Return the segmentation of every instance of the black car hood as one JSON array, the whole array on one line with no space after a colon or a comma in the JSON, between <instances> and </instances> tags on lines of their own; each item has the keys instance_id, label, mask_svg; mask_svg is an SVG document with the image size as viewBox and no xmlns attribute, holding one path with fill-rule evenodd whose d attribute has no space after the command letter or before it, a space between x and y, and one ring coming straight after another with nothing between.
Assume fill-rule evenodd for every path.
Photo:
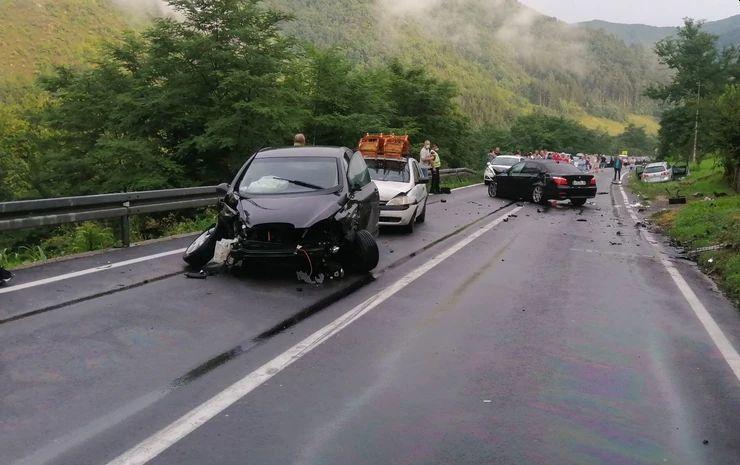
<instances>
[{"instance_id":1,"label":"black car hood","mask_svg":"<svg viewBox=\"0 0 740 465\"><path fill-rule=\"evenodd\" d=\"M271 223L281 223L290 224L297 228L307 228L335 214L341 207L339 203L340 197L333 193L314 195L303 195L257 196L241 199L239 210L242 219L249 228L262 224Z\"/></svg>"}]
</instances>

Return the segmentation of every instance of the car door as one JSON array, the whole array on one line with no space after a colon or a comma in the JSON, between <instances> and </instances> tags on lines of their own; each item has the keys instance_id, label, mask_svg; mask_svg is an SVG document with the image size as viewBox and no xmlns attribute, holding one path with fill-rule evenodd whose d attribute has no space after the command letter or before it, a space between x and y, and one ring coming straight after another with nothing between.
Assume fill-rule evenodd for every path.
<instances>
[{"instance_id":1,"label":"car door","mask_svg":"<svg viewBox=\"0 0 740 465\"><path fill-rule=\"evenodd\" d=\"M504 181L504 192L508 195L515 197L521 196L520 188L522 181L522 171L525 165L525 162L521 162L512 166L507 172L506 176L503 176L501 180Z\"/></svg>"},{"instance_id":2,"label":"car door","mask_svg":"<svg viewBox=\"0 0 740 465\"><path fill-rule=\"evenodd\" d=\"M410 161L410 180L413 186L411 190L417 200L418 198L418 203L421 209L425 205L428 194L427 184L421 182L422 176L418 162L412 158Z\"/></svg>"},{"instance_id":3,"label":"car door","mask_svg":"<svg viewBox=\"0 0 740 465\"><path fill-rule=\"evenodd\" d=\"M525 165L521 172L520 177L521 184L520 191L520 195L527 196L531 193L536 183L540 181L542 172L539 165L533 162L525 162Z\"/></svg>"},{"instance_id":4,"label":"car door","mask_svg":"<svg viewBox=\"0 0 740 465\"><path fill-rule=\"evenodd\" d=\"M347 177L350 194L349 201L357 205L359 215L358 220L360 229L366 229L374 235L378 235L379 207L379 193L377 187L372 181L366 164L360 152L356 152L350 157L347 169Z\"/></svg>"}]
</instances>

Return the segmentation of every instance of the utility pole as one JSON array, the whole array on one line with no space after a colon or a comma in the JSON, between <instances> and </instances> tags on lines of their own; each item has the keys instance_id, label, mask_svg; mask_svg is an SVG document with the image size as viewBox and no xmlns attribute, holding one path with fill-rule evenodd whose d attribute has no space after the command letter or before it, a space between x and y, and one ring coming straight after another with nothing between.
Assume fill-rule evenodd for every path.
<instances>
[{"instance_id":1,"label":"utility pole","mask_svg":"<svg viewBox=\"0 0 740 465\"><path fill-rule=\"evenodd\" d=\"M699 110L701 86L701 81L698 82L697 95L696 109L695 118L695 122L694 135L693 148L692 161L695 165L697 160L697 148L698 138L699 116Z\"/></svg>"}]
</instances>

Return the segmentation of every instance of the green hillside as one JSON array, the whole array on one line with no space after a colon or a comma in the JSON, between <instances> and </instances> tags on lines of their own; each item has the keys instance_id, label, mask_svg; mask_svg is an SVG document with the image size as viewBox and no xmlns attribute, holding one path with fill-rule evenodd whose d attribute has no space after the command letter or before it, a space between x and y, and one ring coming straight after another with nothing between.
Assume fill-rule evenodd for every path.
<instances>
[{"instance_id":1,"label":"green hillside","mask_svg":"<svg viewBox=\"0 0 740 465\"><path fill-rule=\"evenodd\" d=\"M621 24L598 20L578 23L578 25L591 29L604 31L619 38L628 44L637 44L651 47L660 40L676 33L676 27L659 27L640 24ZM705 22L703 30L719 37L718 44L721 47L740 45L740 14L722 20Z\"/></svg>"},{"instance_id":2,"label":"green hillside","mask_svg":"<svg viewBox=\"0 0 740 465\"><path fill-rule=\"evenodd\" d=\"M130 24L119 10L113 8L107 0L0 0L0 101L16 95L41 71L47 70L53 65L82 63L88 60L104 38L118 34Z\"/></svg>"},{"instance_id":3,"label":"green hillside","mask_svg":"<svg viewBox=\"0 0 740 465\"><path fill-rule=\"evenodd\" d=\"M286 31L300 41L322 47L338 47L357 63L378 64L396 57L407 63L422 65L435 75L453 81L460 90L459 105L475 124L508 126L515 117L537 111L572 117L591 127L617 133L634 114L647 115L654 113L654 106L641 95L645 85L661 77L653 55L645 49L626 45L609 34L576 27L536 13L514 0L441 0L422 10L396 5L385 0L267 0L270 4L292 14L296 19L286 26ZM34 76L56 64L78 64L86 62L103 39L114 37L136 24L130 15L107 0L0 0L0 98L5 100L18 95ZM141 0L136 6L157 4ZM646 124L651 132L655 125Z\"/></svg>"}]
</instances>

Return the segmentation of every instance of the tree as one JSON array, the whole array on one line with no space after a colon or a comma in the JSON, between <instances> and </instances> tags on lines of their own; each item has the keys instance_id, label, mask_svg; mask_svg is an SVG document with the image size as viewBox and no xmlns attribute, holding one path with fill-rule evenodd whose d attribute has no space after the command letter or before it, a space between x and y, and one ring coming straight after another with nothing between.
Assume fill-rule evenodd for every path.
<instances>
[{"instance_id":1,"label":"tree","mask_svg":"<svg viewBox=\"0 0 740 465\"><path fill-rule=\"evenodd\" d=\"M740 192L740 87L731 84L719 98L717 102L717 118L716 123L713 127L713 136L724 165L727 176L732 180L734 189Z\"/></svg>"},{"instance_id":2,"label":"tree","mask_svg":"<svg viewBox=\"0 0 740 465\"><path fill-rule=\"evenodd\" d=\"M652 155L654 149L656 144L656 141L648 135L643 127L630 123L625 129L623 133L615 138L615 145L612 151L615 152L621 152L622 150L626 150L631 154Z\"/></svg>"},{"instance_id":3,"label":"tree","mask_svg":"<svg viewBox=\"0 0 740 465\"><path fill-rule=\"evenodd\" d=\"M140 36L131 34L122 42L109 44L94 68L80 71L63 68L43 83L54 99L47 109L46 123L60 133L60 150L49 159L49 179L63 191L78 193L165 187L179 184L210 183L228 178L253 150L287 140L305 117L298 68L299 54L292 41L280 34L279 27L287 18L284 14L260 7L257 0L171 0L171 4L179 14L178 19L160 18Z\"/></svg>"},{"instance_id":4,"label":"tree","mask_svg":"<svg viewBox=\"0 0 740 465\"><path fill-rule=\"evenodd\" d=\"M670 83L651 86L646 92L649 97L661 101L669 106L663 113L660 134L660 151L663 156L675 156L683 153L685 158L693 151L694 140L700 148L709 149L711 140L709 136L711 130L713 114L711 110L713 100L719 95L730 80L738 77L738 49L728 48L721 52L716 47L717 37L702 31L702 23L687 18L675 37L670 37L658 42L655 50L661 63L673 70L674 74ZM695 137L694 129L698 129Z\"/></svg>"}]
</instances>

